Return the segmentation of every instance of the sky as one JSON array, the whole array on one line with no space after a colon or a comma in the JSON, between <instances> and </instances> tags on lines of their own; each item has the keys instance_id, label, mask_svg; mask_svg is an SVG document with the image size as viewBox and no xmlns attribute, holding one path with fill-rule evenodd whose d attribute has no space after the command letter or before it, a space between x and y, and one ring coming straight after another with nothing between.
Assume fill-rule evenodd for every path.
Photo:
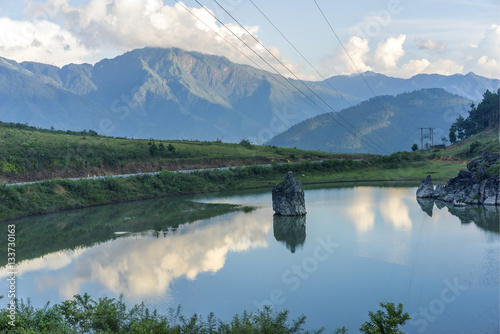
<instances>
[{"instance_id":1,"label":"sky","mask_svg":"<svg viewBox=\"0 0 500 334\"><path fill-rule=\"evenodd\" d=\"M436 73L445 75L475 73L486 77L500 79L500 2L496 0L366 0L347 1L325 0L185 0L179 3L174 0L0 0L0 56L17 61L36 61L61 67L71 63L95 63L104 58L113 58L130 50L146 47L177 47L188 50L225 56L234 62L247 64L287 76L311 80L319 80L326 77L372 71L395 77L408 78L421 73ZM325 15L325 20L316 3Z\"/></svg>"}]
</instances>

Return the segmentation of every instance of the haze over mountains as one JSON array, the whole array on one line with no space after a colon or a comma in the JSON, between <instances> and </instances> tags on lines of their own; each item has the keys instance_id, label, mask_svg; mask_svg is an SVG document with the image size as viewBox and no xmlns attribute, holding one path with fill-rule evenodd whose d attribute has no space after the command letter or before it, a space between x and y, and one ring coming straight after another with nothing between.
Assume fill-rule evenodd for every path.
<instances>
[{"instance_id":1,"label":"haze over mountains","mask_svg":"<svg viewBox=\"0 0 500 334\"><path fill-rule=\"evenodd\" d=\"M0 120L6 122L18 122L40 127L73 130L91 129L106 135L142 138L173 139L223 140L236 142L242 139L249 139L255 143L263 143L297 123L332 109L321 102L298 81L290 80L321 107L322 111L292 88L288 82L268 72L245 65L232 63L227 58L176 49L145 48L131 51L112 59L105 59L95 64L68 65L60 68L54 66L30 62L19 63L0 57ZM383 75L367 72L365 77L377 95L393 95L424 88L443 88L449 92L477 101L486 89L495 90L499 85L499 80L489 79L472 74L448 76L434 75L419 75L409 79L391 78ZM336 88L337 92L324 82L307 82L308 86L336 111L356 105L362 101L374 97L359 75L333 77L327 80Z\"/></svg>"}]
</instances>

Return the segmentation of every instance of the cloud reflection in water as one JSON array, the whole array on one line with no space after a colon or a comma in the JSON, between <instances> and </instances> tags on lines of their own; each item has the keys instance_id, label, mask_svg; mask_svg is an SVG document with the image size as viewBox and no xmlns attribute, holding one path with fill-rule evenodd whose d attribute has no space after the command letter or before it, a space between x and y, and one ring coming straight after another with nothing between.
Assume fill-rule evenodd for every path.
<instances>
[{"instance_id":1,"label":"cloud reflection in water","mask_svg":"<svg viewBox=\"0 0 500 334\"><path fill-rule=\"evenodd\" d=\"M105 289L128 296L146 296L165 293L174 279L184 276L193 281L200 273L216 272L223 268L228 252L242 252L252 248L267 247L266 237L273 224L272 218L267 209L259 209L250 214L240 213L232 213L215 218L184 225L177 231L157 235L154 231L122 237L82 250L66 251L49 254L42 258L26 261L18 265L18 272L22 274L34 270L51 268L55 270L66 267L64 271L43 271L36 277L36 283L40 290L57 289L61 298L67 299L78 293L83 293L81 286L90 283L101 285Z\"/></svg>"}]
</instances>

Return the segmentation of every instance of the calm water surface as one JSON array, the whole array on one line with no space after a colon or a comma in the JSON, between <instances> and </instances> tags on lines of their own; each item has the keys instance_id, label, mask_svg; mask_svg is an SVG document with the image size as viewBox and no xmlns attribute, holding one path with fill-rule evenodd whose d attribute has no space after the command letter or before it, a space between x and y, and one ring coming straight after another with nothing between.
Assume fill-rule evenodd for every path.
<instances>
[{"instance_id":1,"label":"calm water surface","mask_svg":"<svg viewBox=\"0 0 500 334\"><path fill-rule=\"evenodd\" d=\"M233 196L198 198L193 202L179 199L165 199L108 206L15 221L18 238L17 253L19 274L17 284L20 299L29 297L35 306L58 302L86 292L95 298L124 296L126 302L131 304L143 302L165 314L169 308L181 304L185 315L214 313L225 321L244 310L252 311L264 304L272 304L276 310L288 309L294 319L301 314L307 315L307 327L314 329L324 326L329 330L345 325L353 334L368 317L368 310L377 311L379 302L390 301L403 304L413 319L403 329L410 333L499 333L499 260L500 244L498 208L449 208L438 202L415 200L415 188L354 187L306 190L307 216L302 218L273 217L270 193L240 193ZM7 290L6 268L1 267L2 292ZM253 210L239 205L252 206Z\"/></svg>"}]
</instances>

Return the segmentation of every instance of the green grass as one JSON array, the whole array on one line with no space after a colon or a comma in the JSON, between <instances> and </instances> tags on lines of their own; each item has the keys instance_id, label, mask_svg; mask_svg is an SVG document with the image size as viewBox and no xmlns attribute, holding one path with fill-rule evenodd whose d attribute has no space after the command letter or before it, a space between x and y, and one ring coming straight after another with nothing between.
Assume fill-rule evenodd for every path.
<instances>
[{"instance_id":1,"label":"green grass","mask_svg":"<svg viewBox=\"0 0 500 334\"><path fill-rule=\"evenodd\" d=\"M499 136L498 130L490 130L488 131L482 132L459 142L445 149L438 150L425 154L426 158L433 159L462 160L470 160L478 156L485 151L492 153L500 153Z\"/></svg>"},{"instance_id":2,"label":"green grass","mask_svg":"<svg viewBox=\"0 0 500 334\"><path fill-rule=\"evenodd\" d=\"M295 149L253 145L202 141L175 141L141 140L105 137L93 132L69 132L38 129L21 124L0 123L0 179L8 180L13 174L37 172L41 175L57 175L57 171L63 172L72 169L74 176L85 176L89 173L104 175L121 171L128 168L131 173L142 167L143 171L158 171L162 169L183 169L183 167L192 167L236 165L278 161L306 159L318 159L335 156L334 154L315 151L306 151ZM163 144L164 150L151 150L151 142L157 147Z\"/></svg>"}]
</instances>

